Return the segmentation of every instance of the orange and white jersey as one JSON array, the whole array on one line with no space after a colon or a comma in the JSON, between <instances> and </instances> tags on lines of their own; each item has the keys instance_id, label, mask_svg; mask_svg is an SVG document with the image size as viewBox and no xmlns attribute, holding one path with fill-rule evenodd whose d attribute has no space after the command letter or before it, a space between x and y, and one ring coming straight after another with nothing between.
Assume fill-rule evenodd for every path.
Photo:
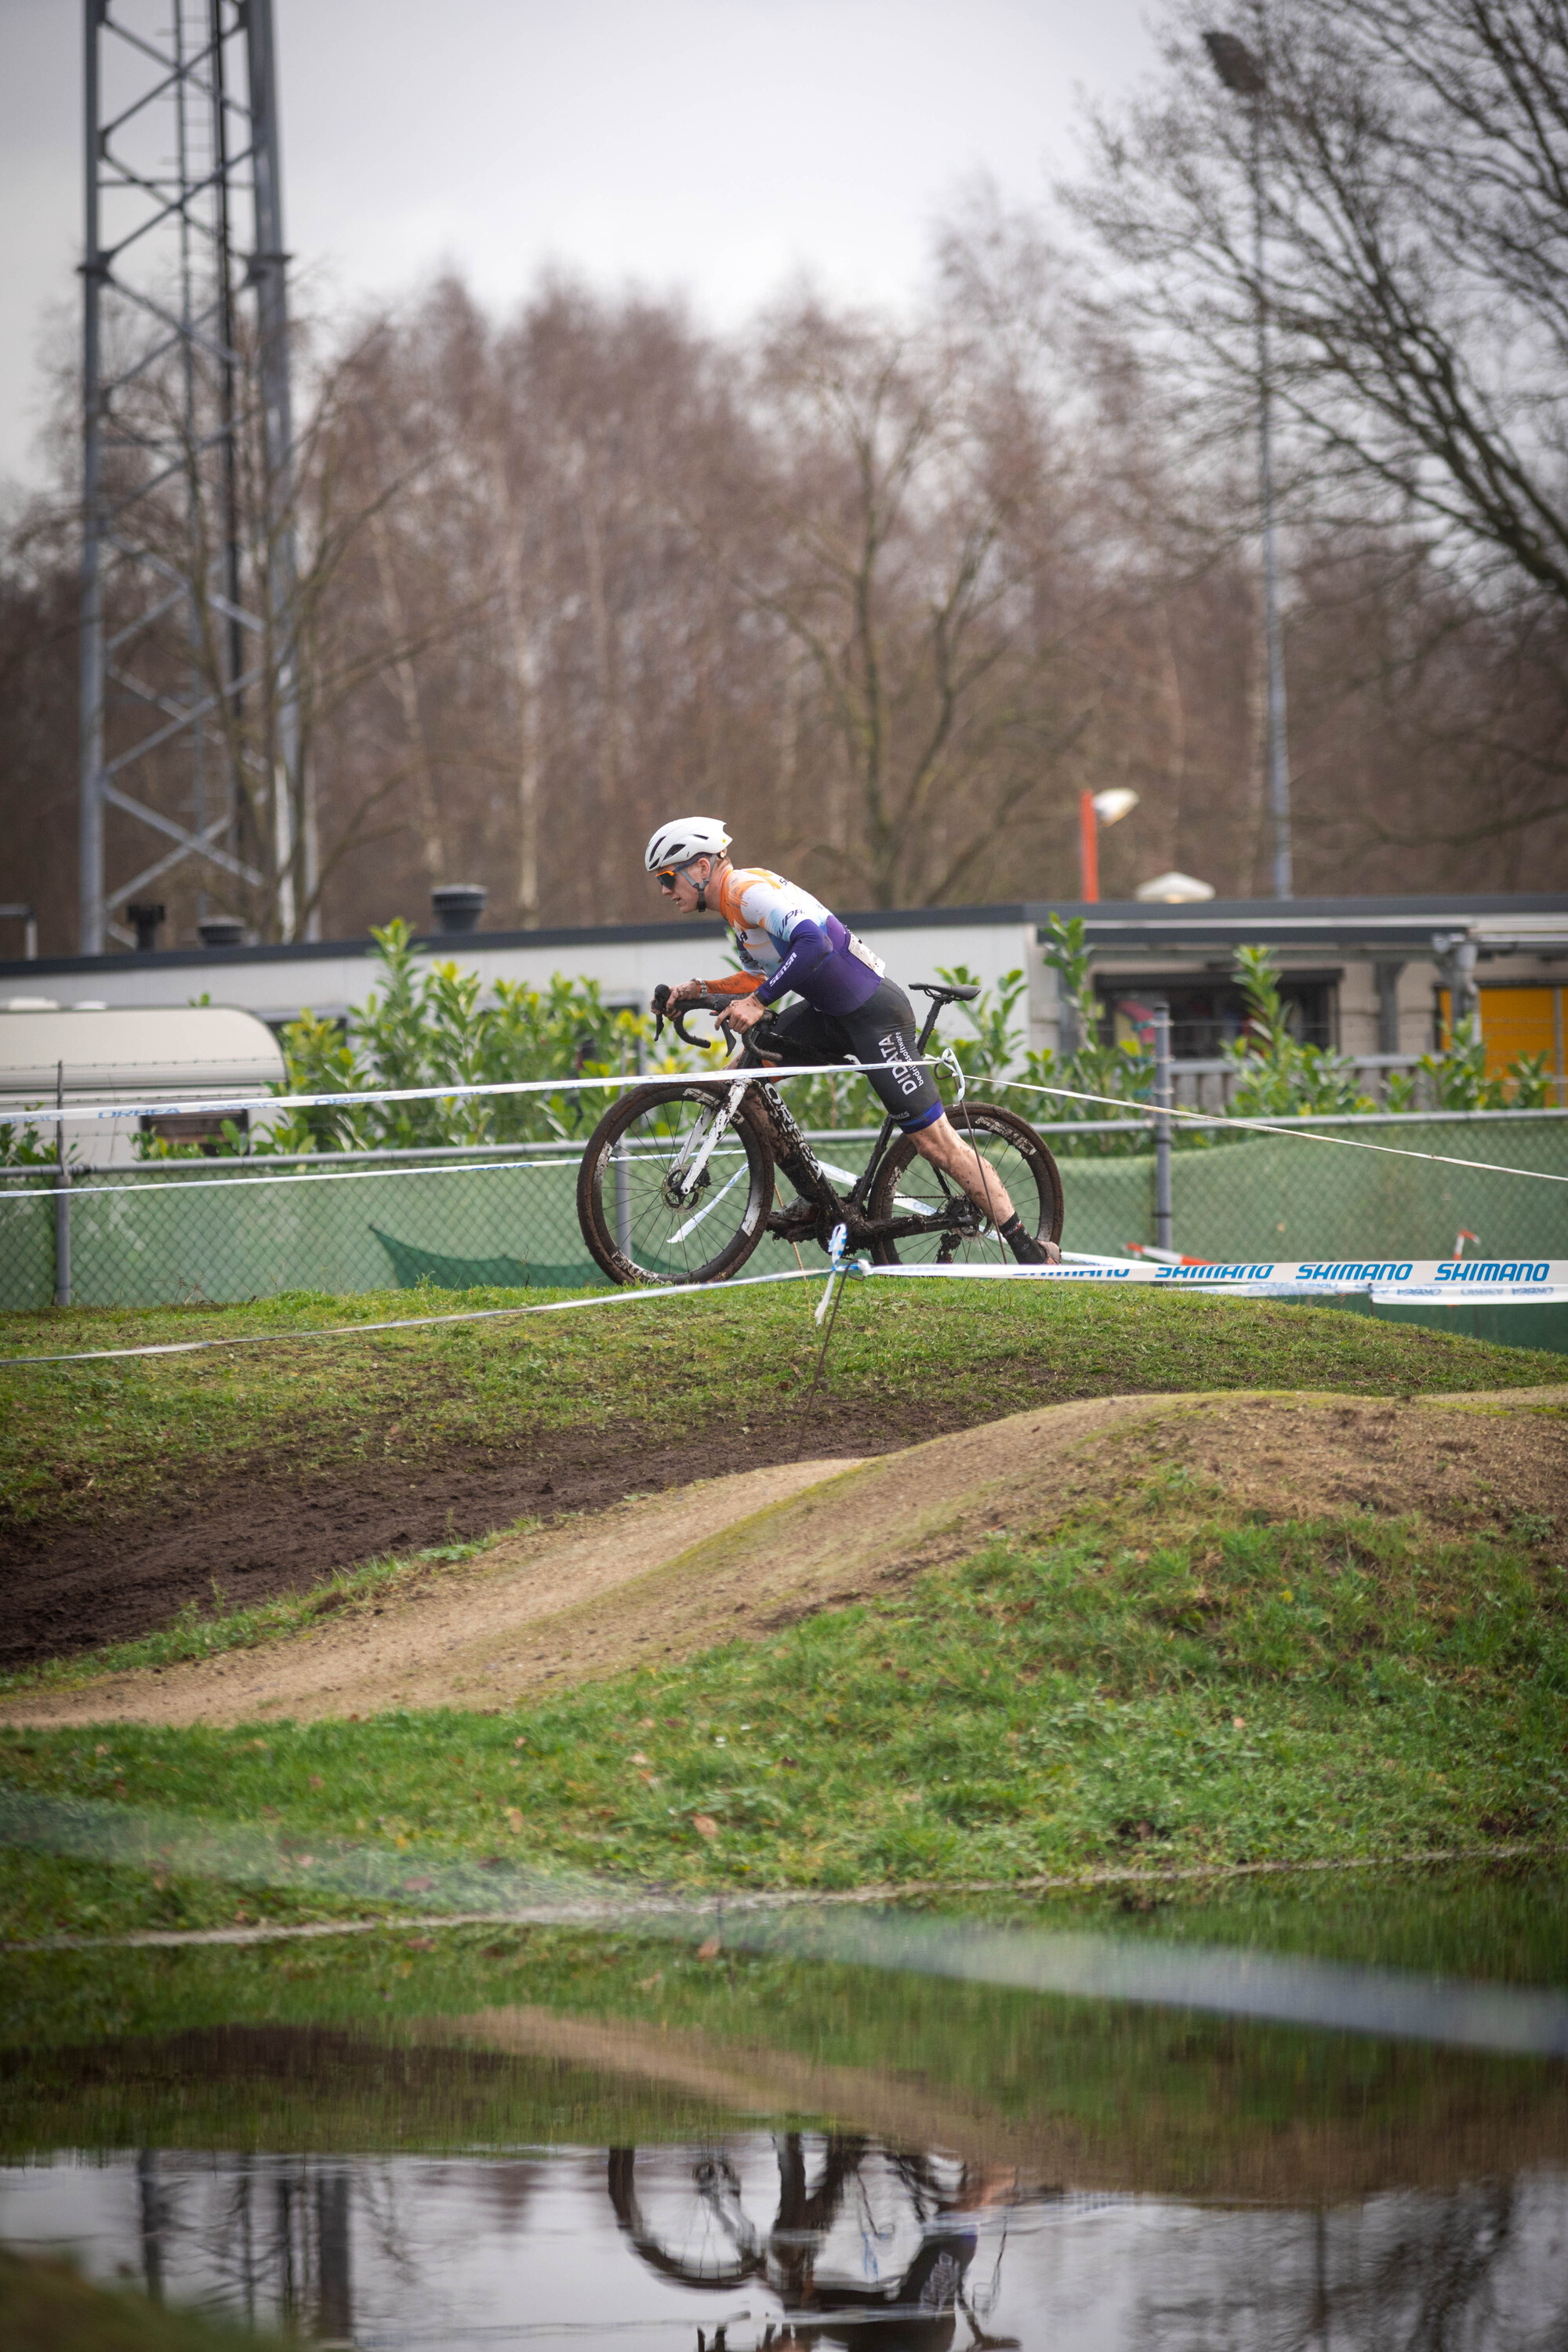
<instances>
[{"instance_id":1,"label":"orange and white jersey","mask_svg":"<svg viewBox=\"0 0 1568 2352\"><path fill-rule=\"evenodd\" d=\"M767 868L731 868L722 877L717 894L718 909L731 928L744 973L757 982L756 992L766 1003L794 990L826 1014L849 1011L871 996L886 968L816 896ZM723 984L729 992L746 983L738 978Z\"/></svg>"}]
</instances>

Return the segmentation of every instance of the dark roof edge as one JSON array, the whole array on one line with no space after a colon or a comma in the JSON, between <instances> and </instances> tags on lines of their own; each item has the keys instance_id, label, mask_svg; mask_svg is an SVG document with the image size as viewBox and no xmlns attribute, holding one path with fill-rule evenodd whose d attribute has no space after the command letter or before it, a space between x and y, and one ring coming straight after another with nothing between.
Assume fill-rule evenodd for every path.
<instances>
[{"instance_id":1,"label":"dark roof edge","mask_svg":"<svg viewBox=\"0 0 1568 2352\"><path fill-rule=\"evenodd\" d=\"M231 965L281 964L371 956L376 943L367 935L343 940L211 949L196 947L153 950L149 956L128 950L113 955L41 958L34 961L0 961L0 978L132 971L154 962L163 967L216 971ZM422 951L445 953L459 959L471 951L692 941L723 936L723 927L715 920L655 921L647 923L416 935L413 944ZM852 911L843 919L853 927L888 929L1024 924L1044 920L1051 908L1020 903L964 908Z\"/></svg>"},{"instance_id":2,"label":"dark roof edge","mask_svg":"<svg viewBox=\"0 0 1568 2352\"><path fill-rule=\"evenodd\" d=\"M1568 893L1391 898L1217 900L1182 903L1043 901L959 907L847 910L843 919L855 929L887 930L1045 924L1052 914L1084 919L1089 929L1140 925L1160 929L1298 918L1335 919L1354 929L1391 916L1452 921L1465 915L1568 914ZM16 982L33 977L132 971L147 966L214 971L236 965L282 964L369 957L375 950L369 934L353 939L223 949L185 948L100 956L76 956L0 961L0 979ZM721 927L712 921L648 923L417 935L414 944L424 952L442 952L458 959L472 951L690 941L719 937Z\"/></svg>"},{"instance_id":3,"label":"dark roof edge","mask_svg":"<svg viewBox=\"0 0 1568 2352\"><path fill-rule=\"evenodd\" d=\"M1103 902L1092 906L1068 901L1039 912L1083 917L1090 929L1100 923L1179 925L1268 919L1271 922L1334 919L1353 926L1392 917L1451 922L1464 916L1485 917L1533 914L1568 915L1568 893L1411 895L1398 897L1187 901L1179 903L1134 901Z\"/></svg>"}]
</instances>

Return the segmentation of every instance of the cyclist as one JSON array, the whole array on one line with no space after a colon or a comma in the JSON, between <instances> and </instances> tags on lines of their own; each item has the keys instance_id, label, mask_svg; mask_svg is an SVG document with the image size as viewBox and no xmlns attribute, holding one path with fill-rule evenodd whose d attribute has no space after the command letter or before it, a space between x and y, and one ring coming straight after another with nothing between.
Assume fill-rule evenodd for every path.
<instances>
[{"instance_id":1,"label":"cyclist","mask_svg":"<svg viewBox=\"0 0 1568 2352\"><path fill-rule=\"evenodd\" d=\"M661 824L648 842L645 866L681 912L718 911L731 929L743 970L714 980L692 979L669 992L673 1011L705 992L733 998L723 1020L737 1034L756 1026L784 994L794 992L804 1001L776 1019L775 1034L791 1059L805 1064L832 1064L848 1057L865 1065L872 1089L920 1153L957 1183L1023 1264L1058 1263L1058 1247L1027 1233L998 1176L949 1122L930 1069L918 1058L916 1018L909 998L887 975L883 962L814 896L765 868L735 868L729 856L731 836L720 819L695 817Z\"/></svg>"}]
</instances>

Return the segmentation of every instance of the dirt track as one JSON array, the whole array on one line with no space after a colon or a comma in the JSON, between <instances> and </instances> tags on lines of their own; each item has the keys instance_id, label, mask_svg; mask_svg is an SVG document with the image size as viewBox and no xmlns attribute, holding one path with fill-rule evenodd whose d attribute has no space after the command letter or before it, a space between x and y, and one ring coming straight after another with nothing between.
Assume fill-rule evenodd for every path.
<instances>
[{"instance_id":1,"label":"dirt track","mask_svg":"<svg viewBox=\"0 0 1568 2352\"><path fill-rule=\"evenodd\" d=\"M736 1466L737 1437L730 1423L673 1442L635 1422L614 1423L531 1443L514 1452L448 1456L434 1465L369 1461L333 1475L301 1471L282 1454L224 1465L221 1479L150 1492L137 1517L92 1520L44 1535L16 1527L0 1533L0 1587L6 1596L0 1634L0 1672L132 1638L168 1622L186 1605L210 1611L216 1589L236 1607L300 1591L369 1559L486 1536L527 1517L548 1519L609 1507L628 1493L655 1493L722 1475ZM853 1435L858 1455L877 1454L965 1424L973 1416L956 1397L925 1412L858 1405ZM843 1453L843 1432L824 1424L803 1436L798 1420L783 1412L771 1423L755 1421L744 1441L746 1462L760 1466Z\"/></svg>"},{"instance_id":2,"label":"dirt track","mask_svg":"<svg viewBox=\"0 0 1568 2352\"><path fill-rule=\"evenodd\" d=\"M1162 1531L1195 1520L1415 1516L1440 1534L1507 1528L1521 1511L1568 1531L1568 1391L1537 1390L1424 1402L1239 1394L1104 1399L1028 1412L877 1459L756 1469L500 1541L476 1561L382 1609L349 1607L299 1637L160 1672L114 1676L55 1696L23 1696L0 1708L8 1720L56 1723L119 1720L189 1724L372 1713L394 1706L494 1706L637 1663L686 1656L729 1636L757 1637L797 1616L887 1588L925 1567L972 1553L995 1529L1038 1535L1100 1504L1131 1505Z\"/></svg>"}]
</instances>

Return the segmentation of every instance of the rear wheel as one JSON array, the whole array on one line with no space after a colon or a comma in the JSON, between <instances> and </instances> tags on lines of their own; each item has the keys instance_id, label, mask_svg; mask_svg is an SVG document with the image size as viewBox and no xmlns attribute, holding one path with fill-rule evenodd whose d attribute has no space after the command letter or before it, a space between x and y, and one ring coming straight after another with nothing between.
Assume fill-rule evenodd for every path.
<instances>
[{"instance_id":1,"label":"rear wheel","mask_svg":"<svg viewBox=\"0 0 1568 2352\"><path fill-rule=\"evenodd\" d=\"M578 1213L583 1235L597 1265L618 1284L680 1284L720 1280L738 1270L757 1245L773 1199L773 1158L746 1109L724 1130L693 1183L690 1174L730 1090L697 1083L684 1086L638 1087L610 1108L588 1141L578 1174Z\"/></svg>"},{"instance_id":2,"label":"rear wheel","mask_svg":"<svg viewBox=\"0 0 1568 2352\"><path fill-rule=\"evenodd\" d=\"M1008 1193L1026 1232L1040 1241L1059 1241L1063 1222L1063 1193L1058 1164L1041 1138L1018 1116L993 1105L962 1103L949 1110L950 1122L974 1149ZM912 1139L905 1139L890 1150L874 1185L867 1211L873 1221L938 1213L962 1195L956 1183L919 1155ZM882 1265L935 1263L968 1264L1008 1262L1010 1255L989 1218L973 1234L934 1233L872 1243L875 1261Z\"/></svg>"}]
</instances>

